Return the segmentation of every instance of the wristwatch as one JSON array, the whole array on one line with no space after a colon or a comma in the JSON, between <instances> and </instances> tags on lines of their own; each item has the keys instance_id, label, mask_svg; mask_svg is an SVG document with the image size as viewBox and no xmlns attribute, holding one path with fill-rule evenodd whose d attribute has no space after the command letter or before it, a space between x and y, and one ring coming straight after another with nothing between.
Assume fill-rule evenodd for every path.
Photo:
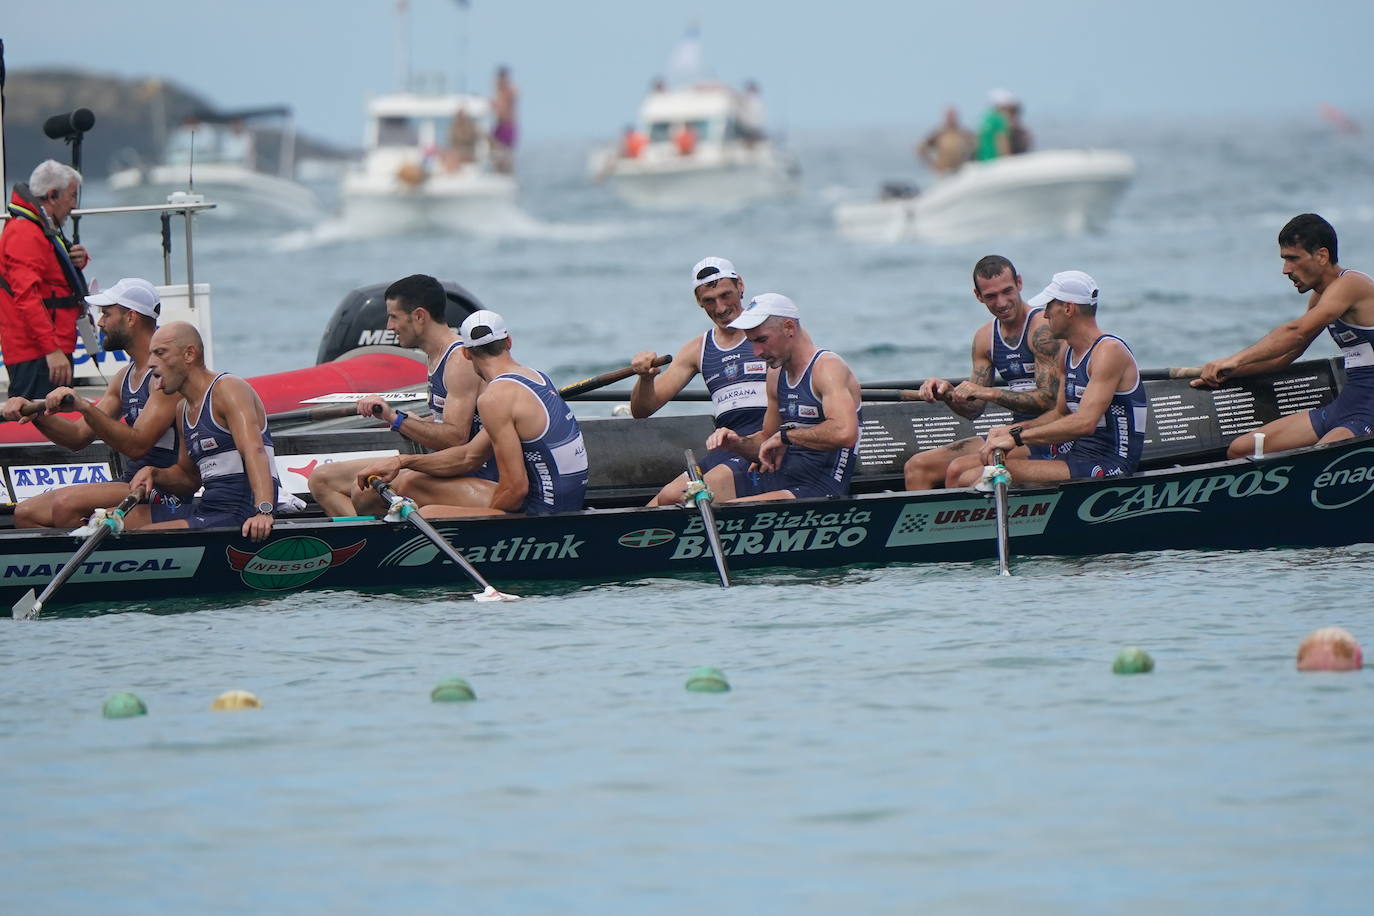
<instances>
[{"instance_id":1,"label":"wristwatch","mask_svg":"<svg viewBox=\"0 0 1374 916\"><path fill-rule=\"evenodd\" d=\"M272 516L274 511L274 504L269 501L264 501L256 504L256 514L263 515Z\"/></svg>"},{"instance_id":2,"label":"wristwatch","mask_svg":"<svg viewBox=\"0 0 1374 916\"><path fill-rule=\"evenodd\" d=\"M408 418L408 414L404 411L396 410L389 428L394 431L399 431L399 429L404 420Z\"/></svg>"},{"instance_id":3,"label":"wristwatch","mask_svg":"<svg viewBox=\"0 0 1374 916\"><path fill-rule=\"evenodd\" d=\"M782 444L790 446L789 430L796 428L796 424L789 423L780 426L779 432Z\"/></svg>"},{"instance_id":4,"label":"wristwatch","mask_svg":"<svg viewBox=\"0 0 1374 916\"><path fill-rule=\"evenodd\" d=\"M1016 446L1021 447L1025 445L1022 439L1022 435L1023 427L1020 425L1010 427L1009 432Z\"/></svg>"}]
</instances>

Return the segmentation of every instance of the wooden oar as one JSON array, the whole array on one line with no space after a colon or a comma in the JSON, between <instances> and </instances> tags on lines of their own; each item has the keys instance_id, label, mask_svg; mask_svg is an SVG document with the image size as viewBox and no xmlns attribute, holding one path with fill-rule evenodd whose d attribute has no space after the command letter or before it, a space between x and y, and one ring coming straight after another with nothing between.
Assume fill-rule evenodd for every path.
<instances>
[{"instance_id":1,"label":"wooden oar","mask_svg":"<svg viewBox=\"0 0 1374 916\"><path fill-rule=\"evenodd\" d=\"M701 515L704 527L713 555L722 587L727 588L731 586L727 562L711 504L713 497L705 485L702 473L696 460L693 449L684 450L687 474L689 479L688 498L694 501Z\"/></svg>"},{"instance_id":2,"label":"wooden oar","mask_svg":"<svg viewBox=\"0 0 1374 916\"><path fill-rule=\"evenodd\" d=\"M266 419L269 425L277 425L314 422L357 415L357 402L340 404L327 404L290 410L267 415ZM426 394L418 393L410 401L426 401ZM380 406L374 406L374 415L381 416Z\"/></svg>"},{"instance_id":3,"label":"wooden oar","mask_svg":"<svg viewBox=\"0 0 1374 916\"><path fill-rule=\"evenodd\" d=\"M397 495L381 477L371 476L368 482L378 494L399 517L411 523L418 529L446 556L463 570L483 591L472 596L474 600L481 602L516 600L519 596L504 593L494 588L459 551L454 548L426 519L421 516L414 501Z\"/></svg>"},{"instance_id":4,"label":"wooden oar","mask_svg":"<svg viewBox=\"0 0 1374 916\"><path fill-rule=\"evenodd\" d=\"M632 367L627 366L622 368L583 380L560 388L559 393L565 399L580 396L613 383L627 378L635 374ZM664 355L653 361L652 366L661 367L671 363L672 355Z\"/></svg>"},{"instance_id":5,"label":"wooden oar","mask_svg":"<svg viewBox=\"0 0 1374 916\"><path fill-rule=\"evenodd\" d=\"M1008 515L1008 486L1010 478L1005 466L1005 455L1001 449L995 449L993 454L997 472L994 478L994 502L997 525L997 539L999 575L1010 576L1009 520Z\"/></svg>"},{"instance_id":6,"label":"wooden oar","mask_svg":"<svg viewBox=\"0 0 1374 916\"><path fill-rule=\"evenodd\" d=\"M46 408L45 401L33 401L21 408L19 412L22 417L34 417L46 413ZM73 396L69 395L62 399L59 409L64 410L68 409L74 404ZM0 422L9 422L6 418L0 417Z\"/></svg>"},{"instance_id":7,"label":"wooden oar","mask_svg":"<svg viewBox=\"0 0 1374 916\"><path fill-rule=\"evenodd\" d=\"M59 571L50 583L36 599L32 588L12 606L12 618L27 620L37 616L56 591L71 578L107 535L112 532L118 534L123 532L123 518L145 495L141 487L129 494L103 518L96 522L96 527L73 556Z\"/></svg>"}]
</instances>

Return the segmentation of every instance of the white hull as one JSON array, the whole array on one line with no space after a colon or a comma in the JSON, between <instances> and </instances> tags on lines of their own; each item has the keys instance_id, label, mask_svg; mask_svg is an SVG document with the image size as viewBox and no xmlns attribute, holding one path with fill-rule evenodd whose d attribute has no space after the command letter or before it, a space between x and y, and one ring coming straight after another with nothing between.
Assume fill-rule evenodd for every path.
<instances>
[{"instance_id":1,"label":"white hull","mask_svg":"<svg viewBox=\"0 0 1374 916\"><path fill-rule=\"evenodd\" d=\"M834 215L843 235L865 241L898 241L910 239L949 244L992 238L1075 235L1102 227L1135 173L1133 158L1121 152L1100 150L1050 150L965 165L959 172L936 183L916 197L837 205Z\"/></svg>"},{"instance_id":2,"label":"white hull","mask_svg":"<svg viewBox=\"0 0 1374 916\"><path fill-rule=\"evenodd\" d=\"M322 206L315 194L296 182L273 175L257 172L240 165L228 163L204 163L195 165L191 175L194 180L194 190L216 204L221 216L243 221L313 223L322 217ZM129 168L113 173L108 180L108 188L120 203L130 205L146 203L151 199L165 199L171 192L187 190L188 172L186 165L161 165L148 168Z\"/></svg>"},{"instance_id":3,"label":"white hull","mask_svg":"<svg viewBox=\"0 0 1374 916\"><path fill-rule=\"evenodd\" d=\"M487 222L504 218L519 210L516 201L518 186L513 176L471 169L449 175L431 176L414 186L395 178L395 170L380 175L356 172L346 175L342 185L343 220L355 233L365 235L429 231L479 233Z\"/></svg>"},{"instance_id":4,"label":"white hull","mask_svg":"<svg viewBox=\"0 0 1374 916\"><path fill-rule=\"evenodd\" d=\"M639 208L657 210L682 210L696 208L709 201L712 207L727 206L732 202L740 206L756 200L785 196L796 192L798 170L794 161L764 144L752 149L699 150L690 157L679 156L673 151L640 159L622 159L609 152L599 157L599 166L594 166L622 199Z\"/></svg>"}]
</instances>

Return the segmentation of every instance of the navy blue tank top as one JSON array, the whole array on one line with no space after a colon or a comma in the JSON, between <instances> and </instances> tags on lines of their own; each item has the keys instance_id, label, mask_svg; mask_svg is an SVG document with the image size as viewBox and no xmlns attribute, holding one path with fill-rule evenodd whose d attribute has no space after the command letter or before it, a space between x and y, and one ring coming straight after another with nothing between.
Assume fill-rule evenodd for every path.
<instances>
[{"instance_id":1,"label":"navy blue tank top","mask_svg":"<svg viewBox=\"0 0 1374 916\"><path fill-rule=\"evenodd\" d=\"M1342 354L1347 377L1355 381L1367 383L1374 379L1374 328L1357 326L1338 319L1327 325L1327 330ZM1343 269L1340 274L1357 273L1367 277L1363 272L1352 269Z\"/></svg>"},{"instance_id":2,"label":"navy blue tank top","mask_svg":"<svg viewBox=\"0 0 1374 916\"><path fill-rule=\"evenodd\" d=\"M461 348L462 344L458 341L454 341L438 361L435 367L428 375L428 383L429 391L428 406L436 422L442 422L444 408L448 392L444 377L448 361L452 358L455 350Z\"/></svg>"},{"instance_id":3,"label":"navy blue tank top","mask_svg":"<svg viewBox=\"0 0 1374 916\"><path fill-rule=\"evenodd\" d=\"M1019 338L1014 344L1007 343L1002 337L1000 326L995 319L992 323L992 338L990 357L994 370L1011 391L1022 392L1035 389L1035 357L1029 345L1029 327L1035 316L1041 312L1041 307L1029 310ZM1013 413L1013 420L1020 423L1040 415Z\"/></svg>"},{"instance_id":4,"label":"navy blue tank top","mask_svg":"<svg viewBox=\"0 0 1374 916\"><path fill-rule=\"evenodd\" d=\"M788 446L778 473L788 481L813 483L838 495L847 494L857 459L857 447L828 450L815 450L795 443ZM819 349L812 357L798 381L792 385L785 369L780 373L778 381L778 403L783 423L792 423L799 427L820 425L826 418L821 400L812 389L812 375L817 360L829 350ZM857 410L859 426L862 430L862 405Z\"/></svg>"},{"instance_id":5,"label":"navy blue tank top","mask_svg":"<svg viewBox=\"0 0 1374 916\"><path fill-rule=\"evenodd\" d=\"M120 416L127 425L133 426L146 406L150 396L151 370L145 368L142 379L136 387L130 384L136 368L131 365L126 372L120 388ZM141 458L127 462L124 473L130 476L144 466L166 468L176 463L178 455L177 450L176 423L169 425L150 450Z\"/></svg>"},{"instance_id":6,"label":"navy blue tank top","mask_svg":"<svg viewBox=\"0 0 1374 916\"><path fill-rule=\"evenodd\" d=\"M526 471L529 487L522 510L528 514L539 515L582 509L588 478L588 463L584 441L575 417L548 376L540 372L541 382L532 381L521 375L510 373L500 375L489 384L507 380L522 384L538 398L545 411L546 421L543 432L532 439L522 441Z\"/></svg>"},{"instance_id":7,"label":"navy blue tank top","mask_svg":"<svg viewBox=\"0 0 1374 916\"><path fill-rule=\"evenodd\" d=\"M222 372L210 383L196 419L191 421L189 404L183 404L181 416L182 433L189 456L199 469L204 492L197 502L203 512L242 512L244 519L256 511L252 489L242 456L235 445L232 434L214 420L213 399L215 385L228 374ZM264 417L261 434L274 482L278 484L272 438Z\"/></svg>"},{"instance_id":8,"label":"navy blue tank top","mask_svg":"<svg viewBox=\"0 0 1374 916\"><path fill-rule=\"evenodd\" d=\"M756 432L761 428L767 407L766 379L767 375L767 364L765 360L757 358L748 339L744 338L733 348L723 349L716 343L714 327L703 335L700 359L701 374L712 399L714 419L716 428L728 427L742 437Z\"/></svg>"},{"instance_id":9,"label":"navy blue tank top","mask_svg":"<svg viewBox=\"0 0 1374 916\"><path fill-rule=\"evenodd\" d=\"M1099 420L1093 433L1074 441L1071 445L1073 456L1081 459L1110 458L1120 463L1127 473L1134 473L1139 463L1144 444L1148 406L1146 392L1137 367L1137 382L1129 391L1115 393L1107 409ZM1130 352L1129 346L1119 337L1105 334L1099 337L1075 365L1072 348L1066 350L1064 386L1066 405L1071 413L1077 413L1089 382L1091 357L1097 345L1104 339L1118 340Z\"/></svg>"}]
</instances>

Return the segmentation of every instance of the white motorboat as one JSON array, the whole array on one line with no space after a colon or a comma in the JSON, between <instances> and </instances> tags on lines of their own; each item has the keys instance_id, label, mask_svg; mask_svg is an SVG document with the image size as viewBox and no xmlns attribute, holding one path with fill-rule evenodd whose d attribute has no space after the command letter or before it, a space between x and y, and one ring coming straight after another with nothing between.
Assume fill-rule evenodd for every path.
<instances>
[{"instance_id":1,"label":"white motorboat","mask_svg":"<svg viewBox=\"0 0 1374 916\"><path fill-rule=\"evenodd\" d=\"M943 243L960 243L992 238L1075 235L1102 228L1134 175L1135 163L1131 156L1119 151L1065 149L1040 151L968 164L921 192L890 186L882 200L844 203L835 207L835 218L841 233L856 240L887 242L915 240Z\"/></svg>"},{"instance_id":2,"label":"white motorboat","mask_svg":"<svg viewBox=\"0 0 1374 916\"><path fill-rule=\"evenodd\" d=\"M116 201L127 204L141 203L191 188L215 201L224 217L239 221L313 223L323 214L320 201L312 191L295 180L295 131L289 108L279 107L250 110L200 114L177 127L168 138L160 163L149 165L139 161L137 155L126 151L119 158L124 167L113 170L107 184Z\"/></svg>"},{"instance_id":3,"label":"white motorboat","mask_svg":"<svg viewBox=\"0 0 1374 916\"><path fill-rule=\"evenodd\" d=\"M595 180L608 182L625 201L646 209L689 209L709 200L713 207L735 203L741 206L754 200L794 193L800 171L794 158L779 149L750 118L750 99L726 86L708 83L681 89L652 91L642 104L635 129L639 138L631 148L623 145L594 152L589 165Z\"/></svg>"},{"instance_id":4,"label":"white motorboat","mask_svg":"<svg viewBox=\"0 0 1374 916\"><path fill-rule=\"evenodd\" d=\"M344 223L363 234L434 231L475 231L487 220L508 216L516 207L517 183L514 175L492 168L486 123L491 113L487 99L465 94L427 94L408 92L379 96L368 102L364 160L344 174L341 193Z\"/></svg>"}]
</instances>

